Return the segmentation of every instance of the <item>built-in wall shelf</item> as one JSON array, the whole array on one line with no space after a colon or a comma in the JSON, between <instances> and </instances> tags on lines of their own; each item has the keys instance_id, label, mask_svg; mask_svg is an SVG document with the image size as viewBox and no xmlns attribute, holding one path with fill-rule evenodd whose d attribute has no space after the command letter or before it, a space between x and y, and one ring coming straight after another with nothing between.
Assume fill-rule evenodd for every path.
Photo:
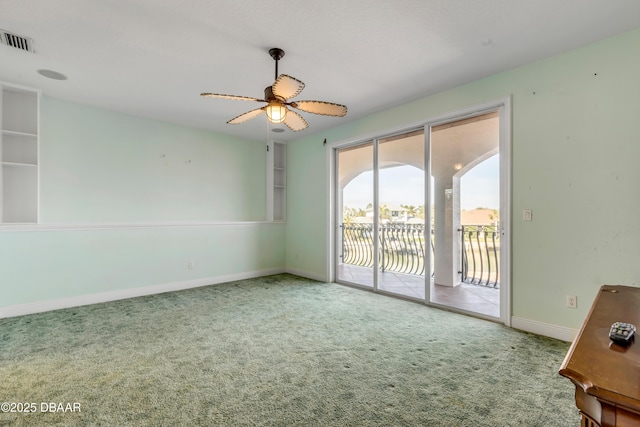
<instances>
[{"instance_id":1,"label":"built-in wall shelf","mask_svg":"<svg viewBox=\"0 0 640 427\"><path fill-rule=\"evenodd\" d=\"M2 162L2 165L8 167L25 167L32 168L36 167L37 169L37 165L35 164L26 163L8 162Z\"/></svg>"},{"instance_id":2,"label":"built-in wall shelf","mask_svg":"<svg viewBox=\"0 0 640 427\"><path fill-rule=\"evenodd\" d=\"M39 106L40 94L38 90L13 85L0 82L0 224L37 223L38 219L38 190Z\"/></svg>"},{"instance_id":3,"label":"built-in wall shelf","mask_svg":"<svg viewBox=\"0 0 640 427\"><path fill-rule=\"evenodd\" d=\"M269 141L267 147L267 220L272 221L286 221L286 144L281 142Z\"/></svg>"}]
</instances>

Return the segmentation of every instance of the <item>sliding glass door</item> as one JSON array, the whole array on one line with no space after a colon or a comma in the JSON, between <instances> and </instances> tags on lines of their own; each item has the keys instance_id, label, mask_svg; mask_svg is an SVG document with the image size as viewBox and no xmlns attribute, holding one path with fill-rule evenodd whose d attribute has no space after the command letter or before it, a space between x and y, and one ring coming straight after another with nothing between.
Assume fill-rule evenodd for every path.
<instances>
[{"instance_id":1,"label":"sliding glass door","mask_svg":"<svg viewBox=\"0 0 640 427\"><path fill-rule=\"evenodd\" d=\"M490 317L500 317L500 219L500 196L499 115L497 110L486 113L447 122L430 127L430 160L433 183L431 204L433 208L434 260L433 284L430 289L430 302Z\"/></svg>"},{"instance_id":2,"label":"sliding glass door","mask_svg":"<svg viewBox=\"0 0 640 427\"><path fill-rule=\"evenodd\" d=\"M431 248L425 225L425 198L424 181L425 149L424 130L413 131L365 142L360 145L336 149L336 197L338 234L337 239L337 281L367 287L413 299L425 300L425 276L429 269L425 267L425 252Z\"/></svg>"},{"instance_id":3,"label":"sliding glass door","mask_svg":"<svg viewBox=\"0 0 640 427\"><path fill-rule=\"evenodd\" d=\"M356 146L340 149L336 153L337 176L336 178L337 210L336 214L339 233L336 237L338 262L336 272L337 280L346 283L373 288L375 280L374 268L377 261L374 243L375 238L373 209L374 201L374 142L366 142Z\"/></svg>"},{"instance_id":4,"label":"sliding glass door","mask_svg":"<svg viewBox=\"0 0 640 427\"><path fill-rule=\"evenodd\" d=\"M425 150L424 131L420 130L378 140L379 243L380 265L378 273L378 290L410 298L423 300L425 296L425 252L430 246L425 238L424 181Z\"/></svg>"}]
</instances>

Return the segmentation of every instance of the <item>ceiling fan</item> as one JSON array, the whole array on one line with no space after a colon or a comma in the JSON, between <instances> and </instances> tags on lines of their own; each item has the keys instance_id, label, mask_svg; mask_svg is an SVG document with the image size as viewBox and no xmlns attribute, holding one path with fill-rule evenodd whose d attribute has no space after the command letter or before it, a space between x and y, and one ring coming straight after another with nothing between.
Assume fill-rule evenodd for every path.
<instances>
[{"instance_id":1,"label":"ceiling fan","mask_svg":"<svg viewBox=\"0 0 640 427\"><path fill-rule=\"evenodd\" d=\"M239 124L259 116L263 113L266 113L268 120L273 123L283 123L294 132L307 128L308 124L302 116L288 107L310 113L329 116L344 117L347 112L347 106L328 102L311 100L303 101L288 101L300 93L305 86L304 82L285 74L278 75L278 62L286 53L280 48L273 48L268 51L270 55L275 61L275 75L276 79L272 86L268 86L264 91L264 99L241 96L210 93L201 93L201 96L215 98L262 102L268 105L244 113L228 121L227 124Z\"/></svg>"}]
</instances>

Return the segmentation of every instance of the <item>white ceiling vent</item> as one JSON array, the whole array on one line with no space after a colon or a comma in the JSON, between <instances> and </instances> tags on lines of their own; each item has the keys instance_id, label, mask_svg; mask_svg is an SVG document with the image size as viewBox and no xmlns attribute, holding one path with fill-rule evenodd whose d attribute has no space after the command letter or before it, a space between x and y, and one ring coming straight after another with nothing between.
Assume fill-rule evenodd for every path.
<instances>
[{"instance_id":1,"label":"white ceiling vent","mask_svg":"<svg viewBox=\"0 0 640 427\"><path fill-rule=\"evenodd\" d=\"M33 47L33 40L30 38L18 35L4 30L0 30L0 42L8 46L25 51L34 52Z\"/></svg>"}]
</instances>

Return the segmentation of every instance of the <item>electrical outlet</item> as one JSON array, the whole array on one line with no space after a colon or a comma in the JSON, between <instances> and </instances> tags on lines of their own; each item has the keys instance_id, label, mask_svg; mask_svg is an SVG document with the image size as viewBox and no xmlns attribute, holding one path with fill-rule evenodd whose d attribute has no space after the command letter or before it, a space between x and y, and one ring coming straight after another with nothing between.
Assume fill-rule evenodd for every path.
<instances>
[{"instance_id":1,"label":"electrical outlet","mask_svg":"<svg viewBox=\"0 0 640 427\"><path fill-rule=\"evenodd\" d=\"M188 261L188 268L190 269L194 269L195 267L195 262L193 261Z\"/></svg>"},{"instance_id":2,"label":"electrical outlet","mask_svg":"<svg viewBox=\"0 0 640 427\"><path fill-rule=\"evenodd\" d=\"M569 308L577 308L577 296L571 295L567 295L566 298L566 307Z\"/></svg>"}]
</instances>

